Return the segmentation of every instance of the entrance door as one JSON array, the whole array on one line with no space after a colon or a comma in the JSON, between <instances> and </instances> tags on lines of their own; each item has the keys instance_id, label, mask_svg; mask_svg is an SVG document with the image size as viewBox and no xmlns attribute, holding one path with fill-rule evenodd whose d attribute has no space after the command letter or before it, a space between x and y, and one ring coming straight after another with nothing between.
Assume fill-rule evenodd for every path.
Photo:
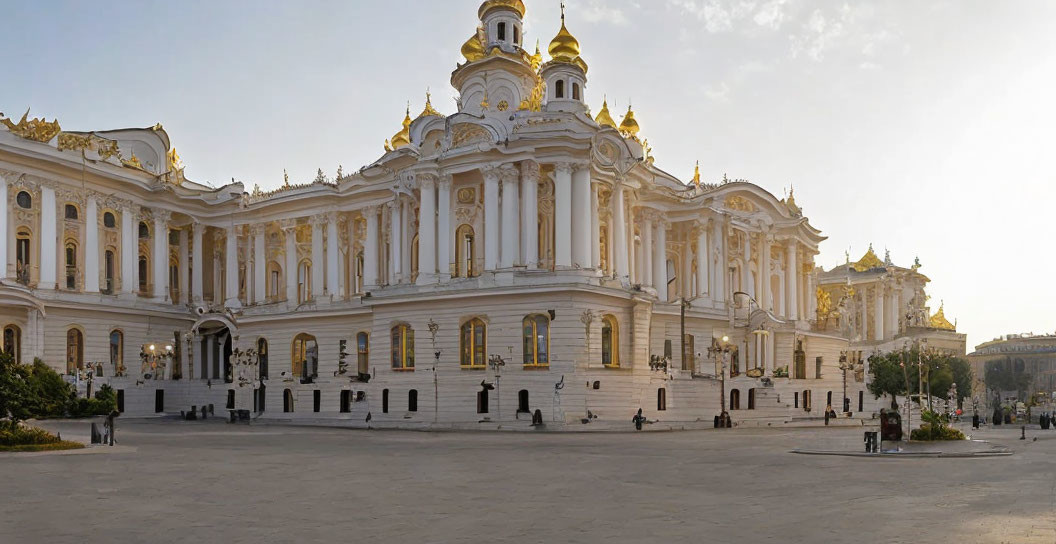
<instances>
[{"instance_id":1,"label":"entrance door","mask_svg":"<svg viewBox=\"0 0 1056 544\"><path fill-rule=\"evenodd\" d=\"M155 413L160 413L164 412L164 389L157 389L155 396Z\"/></svg>"}]
</instances>

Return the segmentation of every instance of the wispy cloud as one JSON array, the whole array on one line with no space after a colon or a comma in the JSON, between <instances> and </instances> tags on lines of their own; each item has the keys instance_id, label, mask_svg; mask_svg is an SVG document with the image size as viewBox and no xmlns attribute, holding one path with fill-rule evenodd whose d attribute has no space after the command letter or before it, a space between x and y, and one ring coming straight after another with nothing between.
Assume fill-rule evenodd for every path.
<instances>
[{"instance_id":1,"label":"wispy cloud","mask_svg":"<svg viewBox=\"0 0 1056 544\"><path fill-rule=\"evenodd\" d=\"M629 19L622 7L611 2L605 2L601 0L590 0L583 5L577 6L577 15L590 22L597 22L606 23L618 26L625 26L629 23ZM635 2L631 2L629 7L636 8L641 7Z\"/></svg>"}]
</instances>

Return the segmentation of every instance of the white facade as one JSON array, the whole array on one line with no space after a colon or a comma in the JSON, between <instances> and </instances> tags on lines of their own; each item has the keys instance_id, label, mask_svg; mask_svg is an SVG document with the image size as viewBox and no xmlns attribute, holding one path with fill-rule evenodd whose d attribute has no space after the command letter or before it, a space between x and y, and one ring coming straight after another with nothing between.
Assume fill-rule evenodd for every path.
<instances>
[{"instance_id":1,"label":"white facade","mask_svg":"<svg viewBox=\"0 0 1056 544\"><path fill-rule=\"evenodd\" d=\"M214 190L187 180L162 127L72 134L35 119L0 129L0 322L23 363L37 356L60 371L82 373L90 365L123 394L128 412L177 412L206 404L256 410L265 418L346 420L349 425L401 425L525 426L537 409L548 426L628 421L639 407L652 421L710 422L726 402L735 422L787 422L793 417L821 415L828 399L837 407L843 391L838 363L847 339L813 331L813 259L823 238L795 206L748 182L686 183L655 167L630 111L618 128L604 112L592 119L585 108L586 64L565 24L550 46L550 62L522 50L522 2L489 0L480 7L481 28L461 49L466 58L451 75L461 97L460 111L445 117L430 106L387 141L385 154L356 174L262 193L236 183ZM795 361L810 361L808 376L785 378ZM725 348L726 368L720 381L717 360L708 347ZM862 384L851 380L847 392L857 412ZM172 359L151 357L150 344L159 354L172 345ZM560 98L547 85L564 80Z\"/></svg>"}]
</instances>

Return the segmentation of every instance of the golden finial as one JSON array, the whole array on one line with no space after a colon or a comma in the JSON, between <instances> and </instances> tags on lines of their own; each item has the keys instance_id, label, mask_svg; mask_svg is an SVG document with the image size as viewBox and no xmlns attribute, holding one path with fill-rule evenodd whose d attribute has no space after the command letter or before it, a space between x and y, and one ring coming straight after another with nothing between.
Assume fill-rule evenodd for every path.
<instances>
[{"instance_id":1,"label":"golden finial","mask_svg":"<svg viewBox=\"0 0 1056 544\"><path fill-rule=\"evenodd\" d=\"M629 105L626 113L619 127L620 132L629 137L636 139L636 136L640 129L640 128L635 118L631 105Z\"/></svg>"},{"instance_id":2,"label":"golden finial","mask_svg":"<svg viewBox=\"0 0 1056 544\"><path fill-rule=\"evenodd\" d=\"M531 67L534 71L538 72L542 62L542 56L539 45L539 41L537 38L535 53L529 58Z\"/></svg>"},{"instance_id":3,"label":"golden finial","mask_svg":"<svg viewBox=\"0 0 1056 544\"><path fill-rule=\"evenodd\" d=\"M611 116L607 104L607 96L603 98L603 105L597 116L596 115L595 120L601 127L618 128Z\"/></svg>"},{"instance_id":4,"label":"golden finial","mask_svg":"<svg viewBox=\"0 0 1056 544\"><path fill-rule=\"evenodd\" d=\"M173 171L178 171L183 169L184 167L182 160L178 154L175 147L173 147L166 154L168 170Z\"/></svg>"},{"instance_id":5,"label":"golden finial","mask_svg":"<svg viewBox=\"0 0 1056 544\"><path fill-rule=\"evenodd\" d=\"M287 170L284 167L284 187L289 187L290 183L289 182L289 178Z\"/></svg>"},{"instance_id":6,"label":"golden finial","mask_svg":"<svg viewBox=\"0 0 1056 544\"><path fill-rule=\"evenodd\" d=\"M699 160L697 160L695 166L694 174L692 180L695 186L699 187L701 183L700 177L699 164Z\"/></svg>"},{"instance_id":7,"label":"golden finial","mask_svg":"<svg viewBox=\"0 0 1056 544\"><path fill-rule=\"evenodd\" d=\"M426 99L425 106L422 111L417 117L431 116L435 116L442 117L443 115L432 106L431 101L431 93L427 87L426 95Z\"/></svg>"}]
</instances>

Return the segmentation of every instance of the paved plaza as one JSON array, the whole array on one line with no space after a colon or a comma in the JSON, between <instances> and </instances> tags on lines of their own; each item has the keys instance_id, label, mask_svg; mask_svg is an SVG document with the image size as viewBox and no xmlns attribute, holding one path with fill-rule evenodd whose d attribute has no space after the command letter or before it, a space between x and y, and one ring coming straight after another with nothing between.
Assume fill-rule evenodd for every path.
<instances>
[{"instance_id":1,"label":"paved plaza","mask_svg":"<svg viewBox=\"0 0 1056 544\"><path fill-rule=\"evenodd\" d=\"M796 448L859 450L862 429L828 428L628 433L430 433L225 424L220 422L119 421L119 448L92 448L76 454L0 455L0 478L6 503L0 515L0 542L111 542L834 542L1023 543L1056 541L1056 431L1028 431L1028 440L1020 442L1018 428L978 432L976 436L1010 447L1015 456L960 459L891 459L798 455L788 452ZM84 421L46 424L71 439L86 432Z\"/></svg>"}]
</instances>

